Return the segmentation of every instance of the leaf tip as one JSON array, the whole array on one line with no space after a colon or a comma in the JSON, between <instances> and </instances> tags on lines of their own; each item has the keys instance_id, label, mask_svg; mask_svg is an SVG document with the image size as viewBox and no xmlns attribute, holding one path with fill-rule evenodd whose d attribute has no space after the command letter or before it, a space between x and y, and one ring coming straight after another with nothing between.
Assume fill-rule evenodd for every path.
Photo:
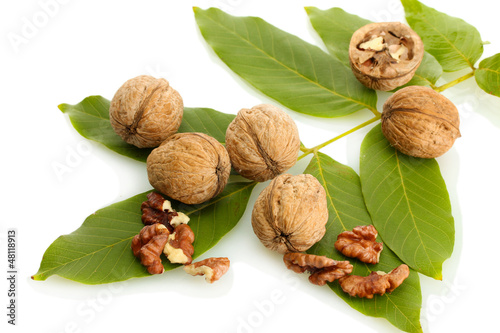
<instances>
[{"instance_id":1,"label":"leaf tip","mask_svg":"<svg viewBox=\"0 0 500 333\"><path fill-rule=\"evenodd\" d=\"M63 103L58 105L58 109L62 112L65 113L65 109L67 105L68 104Z\"/></svg>"}]
</instances>

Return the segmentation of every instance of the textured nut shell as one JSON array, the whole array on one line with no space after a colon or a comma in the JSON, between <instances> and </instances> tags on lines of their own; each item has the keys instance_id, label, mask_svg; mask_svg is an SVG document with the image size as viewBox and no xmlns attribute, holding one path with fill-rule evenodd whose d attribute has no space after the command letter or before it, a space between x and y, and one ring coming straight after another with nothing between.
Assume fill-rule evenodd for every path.
<instances>
[{"instance_id":1,"label":"textured nut shell","mask_svg":"<svg viewBox=\"0 0 500 333\"><path fill-rule=\"evenodd\" d=\"M402 89L391 96L384 104L382 118L382 132L392 146L407 155L424 158L434 158L440 156L449 150L460 135L459 126L460 122L458 110L453 103L444 96L427 87L411 86Z\"/></svg>"},{"instance_id":2,"label":"textured nut shell","mask_svg":"<svg viewBox=\"0 0 500 333\"><path fill-rule=\"evenodd\" d=\"M228 127L226 134L226 146L234 169L243 176L249 179L261 182L271 179L291 168L296 162L300 146L300 141L297 126L289 115L277 107L267 104L262 104L249 109L242 109Z\"/></svg>"},{"instance_id":3,"label":"textured nut shell","mask_svg":"<svg viewBox=\"0 0 500 333\"><path fill-rule=\"evenodd\" d=\"M416 32L406 25L399 22L384 22L380 23L372 23L364 26L357 30L351 38L349 49L349 58L352 70L357 79L364 85L370 88L378 90L389 91L405 84L411 80L414 75L424 56L424 46L422 41ZM398 62L394 61L388 53L379 55L379 63L374 66L365 66L362 60L365 56L366 51L359 49L358 46L363 42L367 41L373 36L379 36L383 31L388 38L392 38L389 31L399 36L404 37L405 45L409 50L409 58Z\"/></svg>"},{"instance_id":4,"label":"textured nut shell","mask_svg":"<svg viewBox=\"0 0 500 333\"><path fill-rule=\"evenodd\" d=\"M230 172L230 161L226 150L217 140L203 133L177 133L168 138L161 146L153 150L147 159L147 170L150 184L158 191L174 199L187 204L198 204L206 201L220 194L227 183Z\"/></svg>"},{"instance_id":5,"label":"textured nut shell","mask_svg":"<svg viewBox=\"0 0 500 333\"><path fill-rule=\"evenodd\" d=\"M167 80L163 79L157 79L148 75L143 75L126 81L115 94L110 105L110 122L116 133L122 137L124 141L140 148L151 147L157 147L168 137L177 132L182 120L183 110L183 101L179 93L170 86Z\"/></svg>"},{"instance_id":6,"label":"textured nut shell","mask_svg":"<svg viewBox=\"0 0 500 333\"><path fill-rule=\"evenodd\" d=\"M252 214L252 226L255 233L260 240L267 248L283 253L305 251L322 238L325 233L325 225L328 219L328 211L325 190L313 175L304 174L295 176L286 173L275 178L261 193L255 203Z\"/></svg>"}]
</instances>

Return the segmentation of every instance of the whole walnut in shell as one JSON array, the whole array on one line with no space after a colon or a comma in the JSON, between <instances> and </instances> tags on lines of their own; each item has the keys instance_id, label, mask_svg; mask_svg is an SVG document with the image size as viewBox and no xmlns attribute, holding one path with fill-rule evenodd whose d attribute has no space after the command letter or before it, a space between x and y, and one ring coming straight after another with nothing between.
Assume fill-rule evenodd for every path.
<instances>
[{"instance_id":1,"label":"whole walnut in shell","mask_svg":"<svg viewBox=\"0 0 500 333\"><path fill-rule=\"evenodd\" d=\"M410 86L397 91L384 103L382 117L382 132L394 148L407 155L424 158L434 158L440 156L449 150L460 135L459 126L460 121L458 111L454 104L444 96L427 87L415 86Z\"/></svg>"},{"instance_id":2,"label":"whole walnut in shell","mask_svg":"<svg viewBox=\"0 0 500 333\"><path fill-rule=\"evenodd\" d=\"M296 162L300 146L300 141L297 126L289 115L277 107L267 104L262 104L249 109L243 109L239 111L236 117L230 124L226 132L226 146L234 169L244 177L261 182L271 179L291 168Z\"/></svg>"},{"instance_id":3,"label":"whole walnut in shell","mask_svg":"<svg viewBox=\"0 0 500 333\"><path fill-rule=\"evenodd\" d=\"M358 80L367 87L374 89L386 91L392 90L407 83L411 80L422 60L424 55L424 46L422 41L418 35L409 27L399 22L385 22L381 23L373 23L363 26L354 33L351 39L349 47L349 58L352 70Z\"/></svg>"},{"instance_id":4,"label":"whole walnut in shell","mask_svg":"<svg viewBox=\"0 0 500 333\"><path fill-rule=\"evenodd\" d=\"M111 124L116 133L125 141L140 148L153 147L157 147L168 137L177 132L182 120L183 112L183 101L179 93L170 86L168 81L164 79L158 79L146 75L142 75L126 81L118 90L115 94L111 102L109 112Z\"/></svg>"},{"instance_id":5,"label":"whole walnut in shell","mask_svg":"<svg viewBox=\"0 0 500 333\"><path fill-rule=\"evenodd\" d=\"M254 206L251 219L254 232L263 244L268 248L283 254L289 252L301 252L307 250L324 236L328 215L326 192L316 178L308 174L296 175L284 174L275 178L261 193L257 199Z\"/></svg>"},{"instance_id":6,"label":"whole walnut in shell","mask_svg":"<svg viewBox=\"0 0 500 333\"><path fill-rule=\"evenodd\" d=\"M147 159L147 169L149 181L155 189L171 198L187 204L197 204L202 203L220 194L226 185L230 174L230 161L226 149L214 138L202 133L178 133L171 136L151 152Z\"/></svg>"}]
</instances>

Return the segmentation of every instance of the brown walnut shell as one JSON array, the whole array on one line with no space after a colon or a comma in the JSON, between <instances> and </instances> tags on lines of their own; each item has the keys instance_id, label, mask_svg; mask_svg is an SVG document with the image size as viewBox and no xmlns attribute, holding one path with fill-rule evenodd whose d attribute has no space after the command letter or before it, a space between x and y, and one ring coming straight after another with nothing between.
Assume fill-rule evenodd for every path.
<instances>
[{"instance_id":1,"label":"brown walnut shell","mask_svg":"<svg viewBox=\"0 0 500 333\"><path fill-rule=\"evenodd\" d=\"M226 132L226 146L234 169L244 177L260 182L272 179L290 168L296 163L300 146L300 141L297 127L292 118L278 107L267 104L262 104L249 109L243 109L239 111L236 117L230 124Z\"/></svg>"},{"instance_id":2,"label":"brown walnut shell","mask_svg":"<svg viewBox=\"0 0 500 333\"><path fill-rule=\"evenodd\" d=\"M307 250L324 236L326 230L325 226L328 219L326 192L316 178L308 174L296 175L284 174L277 177L261 192L254 205L251 218L253 230L265 247L283 254L289 252L301 252Z\"/></svg>"},{"instance_id":3,"label":"brown walnut shell","mask_svg":"<svg viewBox=\"0 0 500 333\"><path fill-rule=\"evenodd\" d=\"M202 133L178 133L171 136L158 147L151 152L147 159L147 170L150 184L158 191L173 199L180 201L186 204L198 204L206 201L220 194L226 185L230 174L230 162L228 154L224 146L212 137Z\"/></svg>"},{"instance_id":4,"label":"brown walnut shell","mask_svg":"<svg viewBox=\"0 0 500 333\"><path fill-rule=\"evenodd\" d=\"M153 147L157 147L167 138L171 135L177 132L182 120L183 112L183 101L179 93L170 86L168 81L164 79L158 79L146 75L142 75L129 80L124 83L115 94L111 102L109 112L111 125L117 134L125 141L140 148Z\"/></svg>"},{"instance_id":5,"label":"brown walnut shell","mask_svg":"<svg viewBox=\"0 0 500 333\"><path fill-rule=\"evenodd\" d=\"M389 91L405 84L411 80L422 60L424 55L424 46L422 41L418 35L408 26L399 22L383 22L381 23L372 23L364 26L357 30L351 38L349 49L349 58L352 70L358 80L367 87L378 90ZM381 40L382 44L369 45L374 41Z\"/></svg>"},{"instance_id":6,"label":"brown walnut shell","mask_svg":"<svg viewBox=\"0 0 500 333\"><path fill-rule=\"evenodd\" d=\"M460 135L459 126L460 122L458 110L452 102L444 96L427 87L415 86L410 86L397 91L384 103L382 117L382 132L394 148L408 155L423 158L434 158L440 156L449 150Z\"/></svg>"}]
</instances>

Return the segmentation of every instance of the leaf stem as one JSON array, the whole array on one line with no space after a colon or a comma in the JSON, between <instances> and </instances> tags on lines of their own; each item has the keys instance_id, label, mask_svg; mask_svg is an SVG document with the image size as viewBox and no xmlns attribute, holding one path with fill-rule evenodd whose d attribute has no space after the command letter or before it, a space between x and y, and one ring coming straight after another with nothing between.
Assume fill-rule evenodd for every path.
<instances>
[{"instance_id":1,"label":"leaf stem","mask_svg":"<svg viewBox=\"0 0 500 333\"><path fill-rule=\"evenodd\" d=\"M476 68L473 68L472 72L469 73L452 81L449 82L438 87L433 87L433 89L437 92L441 92L458 84L459 83L464 81L474 76Z\"/></svg>"},{"instance_id":2,"label":"leaf stem","mask_svg":"<svg viewBox=\"0 0 500 333\"><path fill-rule=\"evenodd\" d=\"M328 145L364 127L377 121L381 118L381 114L377 111L376 112L375 117L374 117L351 129L331 139L312 148L309 148L301 147L301 152L302 150L303 154L299 156L297 160L299 160L312 153L316 153L319 149L323 148Z\"/></svg>"}]
</instances>

